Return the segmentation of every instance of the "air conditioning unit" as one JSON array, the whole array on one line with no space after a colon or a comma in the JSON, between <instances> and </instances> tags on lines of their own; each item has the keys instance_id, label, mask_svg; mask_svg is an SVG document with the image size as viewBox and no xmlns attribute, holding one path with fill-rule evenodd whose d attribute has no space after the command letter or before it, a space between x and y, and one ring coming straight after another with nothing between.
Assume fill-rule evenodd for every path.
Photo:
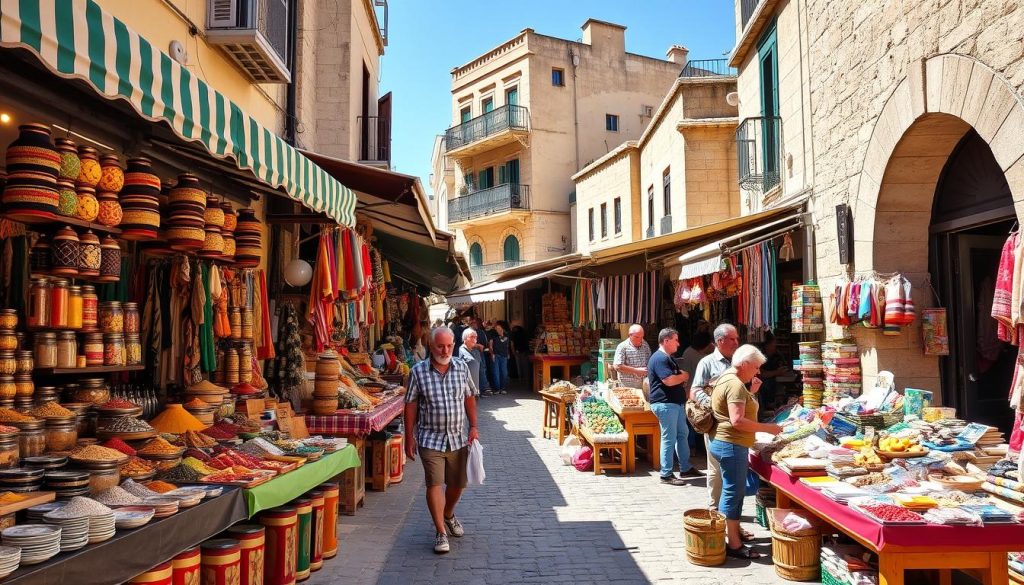
<instances>
[{"instance_id":1,"label":"air conditioning unit","mask_svg":"<svg viewBox=\"0 0 1024 585\"><path fill-rule=\"evenodd\" d=\"M255 81L261 83L289 83L291 79L289 63L287 62L288 50L292 27L289 21L289 2L294 0L209 0L206 38L212 44L218 46L224 51Z\"/></svg>"},{"instance_id":2,"label":"air conditioning unit","mask_svg":"<svg viewBox=\"0 0 1024 585\"><path fill-rule=\"evenodd\" d=\"M648 105L644 105L643 107L642 105L642 115L645 117L653 117L654 110L653 106Z\"/></svg>"}]
</instances>

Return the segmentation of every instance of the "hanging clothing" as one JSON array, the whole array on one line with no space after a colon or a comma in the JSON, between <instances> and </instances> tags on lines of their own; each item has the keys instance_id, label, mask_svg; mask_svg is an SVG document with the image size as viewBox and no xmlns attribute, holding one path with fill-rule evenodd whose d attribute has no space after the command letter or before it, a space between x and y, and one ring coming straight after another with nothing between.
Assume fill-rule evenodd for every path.
<instances>
[{"instance_id":1,"label":"hanging clothing","mask_svg":"<svg viewBox=\"0 0 1024 585\"><path fill-rule=\"evenodd\" d=\"M216 371L216 343L214 333L214 301L212 291L212 282L216 272L206 263L199 262L198 267L200 278L195 279L196 285L193 290L193 302L202 308L198 331L199 337L200 365L201 371L208 372Z\"/></svg>"},{"instance_id":2,"label":"hanging clothing","mask_svg":"<svg viewBox=\"0 0 1024 585\"><path fill-rule=\"evenodd\" d=\"M1004 244L1001 254L996 277L991 316L999 322L998 333L999 339L1009 342L1014 338L1013 331L1015 325L1013 319L1013 296L1014 269L1016 262L1016 255L1019 233L1012 233ZM888 322L889 310L886 315Z\"/></svg>"},{"instance_id":3,"label":"hanging clothing","mask_svg":"<svg viewBox=\"0 0 1024 585\"><path fill-rule=\"evenodd\" d=\"M655 322L658 311L658 270L649 272L615 276L604 278L603 285L608 303L608 313L604 321L611 323L632 323L649 324Z\"/></svg>"}]
</instances>

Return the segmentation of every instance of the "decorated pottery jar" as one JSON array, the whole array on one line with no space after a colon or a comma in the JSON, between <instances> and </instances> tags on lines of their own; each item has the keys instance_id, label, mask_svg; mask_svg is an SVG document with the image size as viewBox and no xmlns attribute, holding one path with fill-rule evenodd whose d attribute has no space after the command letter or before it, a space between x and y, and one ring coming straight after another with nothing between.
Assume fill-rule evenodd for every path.
<instances>
[{"instance_id":1,"label":"decorated pottery jar","mask_svg":"<svg viewBox=\"0 0 1024 585\"><path fill-rule=\"evenodd\" d=\"M101 265L101 250L99 237L91 230L88 230L79 237L79 255L78 272L80 277L92 277L99 276Z\"/></svg>"},{"instance_id":2,"label":"decorated pottery jar","mask_svg":"<svg viewBox=\"0 0 1024 585\"><path fill-rule=\"evenodd\" d=\"M77 180L78 185L82 185L95 188L101 180L102 174L102 170L97 149L87 146L81 146L77 149L80 160L80 171Z\"/></svg>"},{"instance_id":3,"label":"decorated pottery jar","mask_svg":"<svg viewBox=\"0 0 1024 585\"><path fill-rule=\"evenodd\" d=\"M67 138L57 138L54 140L56 149L60 156L60 161L59 178L68 179L76 181L80 173L81 165L76 146L74 142Z\"/></svg>"},{"instance_id":4,"label":"decorated pottery jar","mask_svg":"<svg viewBox=\"0 0 1024 585\"><path fill-rule=\"evenodd\" d=\"M125 176L124 172L120 166L120 161L116 155L109 154L100 157L101 171L101 177L97 185L97 189L105 191L120 192L125 183Z\"/></svg>"},{"instance_id":5,"label":"decorated pottery jar","mask_svg":"<svg viewBox=\"0 0 1024 585\"><path fill-rule=\"evenodd\" d=\"M62 216L75 217L77 213L78 205L78 197L75 188L74 180L62 178L58 180L58 211Z\"/></svg>"},{"instance_id":6,"label":"decorated pottery jar","mask_svg":"<svg viewBox=\"0 0 1024 585\"><path fill-rule=\"evenodd\" d=\"M204 244L197 254L203 257L220 257L223 253L224 243L218 227L209 225L205 229L205 235Z\"/></svg>"},{"instance_id":7,"label":"decorated pottery jar","mask_svg":"<svg viewBox=\"0 0 1024 585\"><path fill-rule=\"evenodd\" d=\"M224 210L220 208L220 203L216 197L211 195L206 198L206 207L204 213L204 219L207 226L215 226L218 228L223 228L225 221L225 217Z\"/></svg>"},{"instance_id":8,"label":"decorated pottery jar","mask_svg":"<svg viewBox=\"0 0 1024 585\"><path fill-rule=\"evenodd\" d=\"M68 225L56 232L51 241L51 274L61 276L78 276L80 241L75 231Z\"/></svg>"},{"instance_id":9,"label":"decorated pottery jar","mask_svg":"<svg viewBox=\"0 0 1024 585\"><path fill-rule=\"evenodd\" d=\"M124 186L120 195L120 201L123 212L121 224L122 238L129 240L148 240L157 238L161 225L161 218L159 197L161 186L160 180L152 171L150 159L139 157L128 160L128 169L124 176Z\"/></svg>"},{"instance_id":10,"label":"decorated pottery jar","mask_svg":"<svg viewBox=\"0 0 1024 585\"><path fill-rule=\"evenodd\" d=\"M224 224L222 228L222 233L227 232L234 232L237 225L237 215L232 206L229 202L223 201L220 206L224 213Z\"/></svg>"},{"instance_id":11,"label":"decorated pottery jar","mask_svg":"<svg viewBox=\"0 0 1024 585\"><path fill-rule=\"evenodd\" d=\"M28 223L50 222L57 216L59 199L57 183L61 158L51 142L49 126L42 124L27 124L19 127L19 137L9 145L6 154L6 170L7 174L2 200L6 216L17 221Z\"/></svg>"},{"instance_id":12,"label":"decorated pottery jar","mask_svg":"<svg viewBox=\"0 0 1024 585\"><path fill-rule=\"evenodd\" d=\"M98 201L97 221L104 226L111 227L118 226L122 222L123 216L123 212L117 194L112 192L100 192L97 197Z\"/></svg>"},{"instance_id":13,"label":"decorated pottery jar","mask_svg":"<svg viewBox=\"0 0 1024 585\"><path fill-rule=\"evenodd\" d=\"M98 281L105 282L117 282L120 278L122 253L119 245L115 239L108 235L104 237L101 243L101 256Z\"/></svg>"}]
</instances>

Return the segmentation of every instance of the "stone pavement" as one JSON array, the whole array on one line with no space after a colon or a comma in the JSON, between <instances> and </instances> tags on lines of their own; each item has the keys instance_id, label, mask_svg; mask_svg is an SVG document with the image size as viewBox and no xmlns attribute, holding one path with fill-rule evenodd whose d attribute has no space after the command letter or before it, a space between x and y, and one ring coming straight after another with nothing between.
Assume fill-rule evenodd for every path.
<instances>
[{"instance_id":1,"label":"stone pavement","mask_svg":"<svg viewBox=\"0 0 1024 585\"><path fill-rule=\"evenodd\" d=\"M367 491L366 506L353 517L341 516L341 553L306 583L313 585L385 585L437 583L490 585L508 583L629 583L682 582L705 584L755 582L760 585L781 583L767 557L753 561L730 560L722 567L708 568L691 565L686 559L682 511L703 505L706 495L703 479L690 486L665 486L657 482L657 473L640 463L634 476L595 476L561 464L555 439L540 439L542 402L521 391L506 396L482 398L479 424L485 450L486 484L467 490L457 511L468 535L452 541L452 552L444 556L432 553L433 532L423 496L422 469L418 462L408 465L403 482L384 493ZM770 537L752 521L746 527L756 529L758 551L770 553ZM753 517L753 498L747 498L746 515Z\"/></svg>"}]
</instances>

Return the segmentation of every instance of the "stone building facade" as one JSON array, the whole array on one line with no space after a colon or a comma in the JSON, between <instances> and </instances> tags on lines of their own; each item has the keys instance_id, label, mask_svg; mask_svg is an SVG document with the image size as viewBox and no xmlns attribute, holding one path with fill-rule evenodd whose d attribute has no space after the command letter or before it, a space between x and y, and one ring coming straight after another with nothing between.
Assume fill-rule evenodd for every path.
<instances>
[{"instance_id":1,"label":"stone building facade","mask_svg":"<svg viewBox=\"0 0 1024 585\"><path fill-rule=\"evenodd\" d=\"M1015 221L1024 216L1024 105L1020 94L1024 83L1024 4L1006 0L936 0L843 2L836 0L736 0L737 44L730 59L739 69L738 95L740 120L777 117L781 126L778 149L758 149L773 155L779 181L748 182L743 194L744 212L807 193L814 240L814 261L807 266L807 276L817 279L826 295L839 279L900 272L912 282L917 308L940 306L948 309L952 354L948 357L924 356L919 321L895 337L874 329L829 327L828 336L853 335L860 346L867 387L882 369L895 372L898 386L934 390L936 399L957 407L963 417L1002 423L1009 389L980 369L974 347L989 324L979 308L992 301L980 290L974 298L962 292L984 281L986 268ZM841 264L836 216L840 203L851 207L853 242L850 263Z\"/></svg>"}]
</instances>

